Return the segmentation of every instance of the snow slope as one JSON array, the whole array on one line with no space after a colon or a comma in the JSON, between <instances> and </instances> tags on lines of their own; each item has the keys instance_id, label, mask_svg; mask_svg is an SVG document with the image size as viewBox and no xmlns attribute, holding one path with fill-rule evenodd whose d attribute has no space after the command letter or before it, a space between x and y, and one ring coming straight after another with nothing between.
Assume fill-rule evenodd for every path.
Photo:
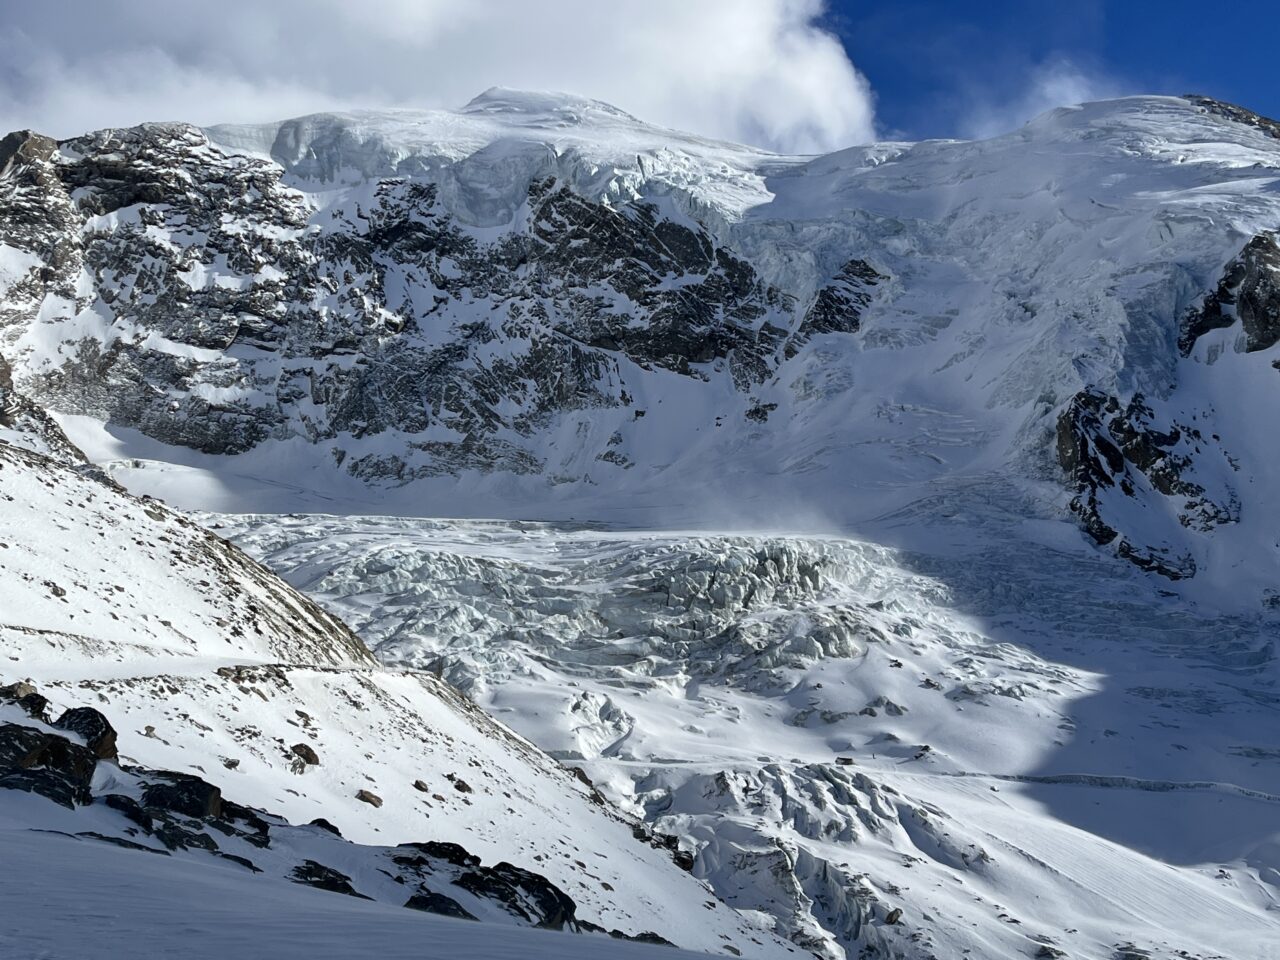
<instances>
[{"instance_id":1,"label":"snow slope","mask_svg":"<svg viewBox=\"0 0 1280 960\"><path fill-rule=\"evenodd\" d=\"M789 956L789 950L749 920L726 908L674 863L670 851L635 839L632 824L594 802L588 788L548 757L492 720L429 673L381 669L346 627L225 542L159 503L137 500L74 469L13 446L0 443L0 582L2 593L0 680L33 682L57 709L91 705L108 712L118 729L121 758L155 768L194 773L222 787L228 795L303 823L323 816L356 842L389 844L436 839L458 842L487 862L508 861L549 878L579 904L580 918L631 934L660 931L669 940L709 952L728 944L756 956ZM301 765L291 745L301 741L318 755L319 765ZM356 795L368 790L382 802L375 807Z\"/></svg>"},{"instance_id":2,"label":"snow slope","mask_svg":"<svg viewBox=\"0 0 1280 960\"><path fill-rule=\"evenodd\" d=\"M140 853L32 829L32 824L48 824L41 829L56 830L60 819L46 804L0 820L0 846L6 867L0 879L0 901L9 906L0 917L0 955L16 958L38 957L47 960L110 960L125 955L143 960L166 960L177 955L204 960L229 956L303 956L317 960L348 960L356 943L361 952L390 959L470 957L482 960L522 960L541 957L592 960L602 955L596 939L429 915L382 903L362 901L288 883L257 880L232 864L208 864ZM608 956L636 960L706 956L662 947L609 942Z\"/></svg>"}]
</instances>

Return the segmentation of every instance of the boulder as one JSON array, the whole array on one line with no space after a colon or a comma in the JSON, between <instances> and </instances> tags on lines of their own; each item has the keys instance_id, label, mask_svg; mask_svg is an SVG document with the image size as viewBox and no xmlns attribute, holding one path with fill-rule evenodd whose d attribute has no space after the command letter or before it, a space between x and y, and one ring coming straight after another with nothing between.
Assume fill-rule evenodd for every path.
<instances>
[{"instance_id":1,"label":"boulder","mask_svg":"<svg viewBox=\"0 0 1280 960\"><path fill-rule=\"evenodd\" d=\"M429 857L442 860L454 866L465 867L479 866L481 862L479 858L471 854L459 844L442 841L429 841L425 842L412 842L400 844L399 848L404 848L416 850ZM396 862L400 862L399 858L394 858Z\"/></svg>"},{"instance_id":2,"label":"boulder","mask_svg":"<svg viewBox=\"0 0 1280 960\"><path fill-rule=\"evenodd\" d=\"M457 791L464 793L469 793L473 792L471 786L464 780L452 773L446 775L446 779L448 779Z\"/></svg>"},{"instance_id":3,"label":"boulder","mask_svg":"<svg viewBox=\"0 0 1280 960\"><path fill-rule=\"evenodd\" d=\"M16 704L29 716L42 722L48 722L48 707L49 701L39 693L33 685L24 681L20 681L0 687L0 702L7 702Z\"/></svg>"},{"instance_id":4,"label":"boulder","mask_svg":"<svg viewBox=\"0 0 1280 960\"><path fill-rule=\"evenodd\" d=\"M116 760L118 756L117 745L117 733L103 714L92 707L79 707L66 710L53 725L56 729L65 730L77 734L85 740L86 745L98 759Z\"/></svg>"},{"instance_id":5,"label":"boulder","mask_svg":"<svg viewBox=\"0 0 1280 960\"><path fill-rule=\"evenodd\" d=\"M0 686L0 701L11 702L16 702L27 696L38 692L34 685L24 681L19 681L11 684Z\"/></svg>"},{"instance_id":6,"label":"boulder","mask_svg":"<svg viewBox=\"0 0 1280 960\"><path fill-rule=\"evenodd\" d=\"M223 803L220 788L194 775L166 772L163 781L149 784L144 788L143 803L144 807L166 810L199 819L220 817L223 812Z\"/></svg>"},{"instance_id":7,"label":"boulder","mask_svg":"<svg viewBox=\"0 0 1280 960\"><path fill-rule=\"evenodd\" d=\"M378 796L369 791L362 789L357 792L356 797L359 800L375 807L381 807L384 801Z\"/></svg>"},{"instance_id":8,"label":"boulder","mask_svg":"<svg viewBox=\"0 0 1280 960\"><path fill-rule=\"evenodd\" d=\"M320 760L315 750L307 744L303 743L299 743L294 745L290 748L291 752L305 765L320 765Z\"/></svg>"},{"instance_id":9,"label":"boulder","mask_svg":"<svg viewBox=\"0 0 1280 960\"><path fill-rule=\"evenodd\" d=\"M568 926L572 931L577 929L575 917L576 905L572 899L543 876L502 861L491 868L479 868L463 874L454 881L456 885L480 897L494 900L504 905L511 913L545 929L561 930Z\"/></svg>"},{"instance_id":10,"label":"boulder","mask_svg":"<svg viewBox=\"0 0 1280 960\"><path fill-rule=\"evenodd\" d=\"M17 724L0 724L0 788L22 790L35 793L68 807L89 803L91 798L89 789L98 760L89 749L60 736L31 727Z\"/></svg>"},{"instance_id":11,"label":"boulder","mask_svg":"<svg viewBox=\"0 0 1280 960\"><path fill-rule=\"evenodd\" d=\"M438 914L461 919L474 920L478 919L464 909L458 902L447 896L427 889L423 890L409 898L404 905L407 908Z\"/></svg>"},{"instance_id":12,"label":"boulder","mask_svg":"<svg viewBox=\"0 0 1280 960\"><path fill-rule=\"evenodd\" d=\"M371 898L357 892L353 887L348 876L334 869L310 859L306 859L292 871L290 879L294 882L324 890L367 900Z\"/></svg>"}]
</instances>

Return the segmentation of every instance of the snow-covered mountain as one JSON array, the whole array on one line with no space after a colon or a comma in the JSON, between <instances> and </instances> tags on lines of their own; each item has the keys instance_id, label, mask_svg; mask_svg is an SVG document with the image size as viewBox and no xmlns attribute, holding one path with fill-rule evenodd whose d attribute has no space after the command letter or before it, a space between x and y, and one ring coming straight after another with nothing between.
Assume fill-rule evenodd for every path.
<instances>
[{"instance_id":1,"label":"snow-covered mountain","mask_svg":"<svg viewBox=\"0 0 1280 960\"><path fill-rule=\"evenodd\" d=\"M206 506L295 508L303 490L421 514L616 515L624 501L639 522L679 520L716 502L721 523L768 512L785 486L795 513L814 512L848 528L929 497L1016 497L1016 515L1062 520L1069 508L1093 541L1169 578L1230 579L1245 606L1265 602L1277 567L1269 489L1272 352L1280 334L1276 282L1278 127L1243 111L1200 98L1133 98L1058 110L994 141L878 145L815 158L782 158L651 127L593 101L497 90L454 112L325 115L259 127L138 126L56 143L34 134L11 134L2 148L3 350L18 386L51 411L109 422L126 458L181 460L212 481L186 498ZM1234 558L1248 554L1251 584L1240 588ZM176 491L164 476L137 480L146 489ZM157 453L145 438L191 450Z\"/></svg>"},{"instance_id":2,"label":"snow-covered mountain","mask_svg":"<svg viewBox=\"0 0 1280 960\"><path fill-rule=\"evenodd\" d=\"M76 535L23 582L23 629L55 631L59 652L14 633L16 669L66 708L93 692L119 720L122 749L144 766L229 778L228 794L299 823L323 815L359 844L396 845L441 822L487 864L506 858L564 890L588 921L705 950L786 951L764 928L825 956L1274 957L1279 899L1276 644L1280 623L1280 526L1270 425L1280 411L1280 124L1208 98L1136 97L1060 109L994 140L874 144L820 157L785 157L650 126L601 102L493 89L458 111L329 114L257 126L146 125L58 142L24 131L0 142L0 439L35 452L5 454L63 479L23 484L10 505ZM109 479L199 515L326 607L302 606L308 647L286 629L300 596L157 502L130 501ZM489 799L413 789L424 763L459 778L472 759L505 781ZM612 804L679 839L679 857L724 900L700 923L704 888L607 811ZM615 867L603 894L555 853L568 825ZM319 769L295 774L299 713L324 720ZM157 514L112 546L96 506ZM116 607L105 572L136 552L145 574ZM256 606L206 586L223 564ZM91 638L107 655L76 653L71 636ZM484 719L467 696L533 743ZM531 744L584 771L580 782ZM382 667L330 615L350 622Z\"/></svg>"}]
</instances>

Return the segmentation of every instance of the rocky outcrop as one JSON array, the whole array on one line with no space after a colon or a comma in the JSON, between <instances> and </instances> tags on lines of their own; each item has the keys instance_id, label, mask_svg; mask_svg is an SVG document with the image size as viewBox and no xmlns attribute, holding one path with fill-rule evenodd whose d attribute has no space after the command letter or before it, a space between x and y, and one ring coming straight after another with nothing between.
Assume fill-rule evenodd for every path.
<instances>
[{"instance_id":1,"label":"rocky outcrop","mask_svg":"<svg viewBox=\"0 0 1280 960\"><path fill-rule=\"evenodd\" d=\"M1231 489L1209 490L1196 480L1198 454L1206 457L1215 445L1216 437L1205 437L1196 426L1174 422L1163 428L1157 426L1155 412L1139 393L1127 403L1091 390L1078 394L1058 418L1056 447L1058 462L1069 478L1074 492L1070 505L1084 529L1098 545L1114 545L1118 555L1147 570L1175 580L1195 574L1194 560L1152 543L1131 539L1125 528L1133 511L1140 511L1153 494L1166 499L1182 528L1204 531L1239 520L1239 503Z\"/></svg>"},{"instance_id":2,"label":"rocky outcrop","mask_svg":"<svg viewBox=\"0 0 1280 960\"><path fill-rule=\"evenodd\" d=\"M1270 136L1280 139L1280 122L1256 113L1243 107L1210 97L1196 94L1187 94L1184 98L1207 112L1241 124L1257 128Z\"/></svg>"},{"instance_id":3,"label":"rocky outcrop","mask_svg":"<svg viewBox=\"0 0 1280 960\"><path fill-rule=\"evenodd\" d=\"M57 729L74 733L83 739L86 745L98 759L113 760L117 758L117 735L115 730L100 711L85 706L66 710L53 725Z\"/></svg>"},{"instance_id":4,"label":"rocky outcrop","mask_svg":"<svg viewBox=\"0 0 1280 960\"><path fill-rule=\"evenodd\" d=\"M583 408L632 406L626 371L660 369L703 380L723 375L742 393L770 377L793 340L821 332L857 330L856 310L879 273L852 261L796 330L793 301L693 221L674 219L653 203L637 201L617 207L586 199L552 178L530 182L524 203L507 230L476 232L448 212L435 183L393 177L378 181L367 194L318 213L307 196L287 185L276 163L222 152L193 126L151 123L127 130L103 131L61 144L30 137L8 150L7 176L0 180L0 238L38 264L7 293L0 314L0 345L21 340L39 313L64 320L88 311L107 322L84 326L49 364L16 351L18 385L44 406L135 427L156 439L210 453L239 454L270 438L334 443L334 460L355 476L396 481L469 470L533 473L545 468L535 446L522 441L557 417ZM409 436L402 452L362 451L359 441L394 429ZM627 467L627 455L602 443L597 460Z\"/></svg>"},{"instance_id":5,"label":"rocky outcrop","mask_svg":"<svg viewBox=\"0 0 1280 960\"><path fill-rule=\"evenodd\" d=\"M111 725L101 713L88 707L67 710L52 727L34 719L28 723L0 723L0 805L9 791L32 792L71 810L95 805L113 813L116 827L103 833L102 816L94 817L95 829L79 832L78 837L145 852L165 854L177 850L203 852L257 873L267 872L285 880L360 899L383 899L416 910L472 920L483 911L491 921L500 914L510 923L583 933L606 933L603 927L578 920L575 901L544 877L506 862L487 867L457 844L441 842L413 843L390 848L361 846L346 841L328 824L296 828L280 818L224 800L220 788L194 775L117 765L114 755L105 756ZM325 858L362 864L361 875L385 877L385 882L361 890L351 875L325 862ZM99 764L108 764L110 790L132 789L139 798L115 791L97 794L91 789ZM74 741L72 735L97 744L97 751ZM651 942L667 942L653 933L638 936ZM15 690L29 698L36 691Z\"/></svg>"},{"instance_id":6,"label":"rocky outcrop","mask_svg":"<svg viewBox=\"0 0 1280 960\"><path fill-rule=\"evenodd\" d=\"M823 333L856 333L860 329L863 311L871 302L875 287L888 278L864 260L852 259L844 265L829 284L820 289L815 299L806 312L794 338L788 345L787 352L794 356L801 344L813 335Z\"/></svg>"},{"instance_id":7,"label":"rocky outcrop","mask_svg":"<svg viewBox=\"0 0 1280 960\"><path fill-rule=\"evenodd\" d=\"M69 808L87 802L96 759L90 750L65 738L25 725L6 723L0 726L0 789L15 789L35 793Z\"/></svg>"},{"instance_id":8,"label":"rocky outcrop","mask_svg":"<svg viewBox=\"0 0 1280 960\"><path fill-rule=\"evenodd\" d=\"M1255 352L1268 349L1280 341L1280 245L1273 234L1259 234L1249 241L1240 254L1228 264L1216 289L1206 296L1202 305L1188 314L1182 321L1178 342L1179 349L1184 356L1189 355L1198 340L1212 330L1233 327L1238 321L1244 335L1245 352Z\"/></svg>"}]
</instances>

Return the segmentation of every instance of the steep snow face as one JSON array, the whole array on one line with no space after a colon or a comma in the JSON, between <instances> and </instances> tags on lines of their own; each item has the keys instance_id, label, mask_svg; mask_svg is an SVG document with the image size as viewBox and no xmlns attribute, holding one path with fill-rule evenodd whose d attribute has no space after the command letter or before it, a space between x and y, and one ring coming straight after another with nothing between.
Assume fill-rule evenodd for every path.
<instances>
[{"instance_id":1,"label":"steep snow face","mask_svg":"<svg viewBox=\"0 0 1280 960\"><path fill-rule=\"evenodd\" d=\"M208 137L220 146L274 161L299 180L334 187L397 175L439 180L455 214L469 224L504 227L523 201L528 183L555 175L589 198L624 203L646 196L673 193L720 217L738 217L744 209L769 198L762 183L766 169L798 162L749 147L711 140L647 124L606 103L569 95L492 88L457 111L372 111L316 115L264 125L225 125L208 128Z\"/></svg>"},{"instance_id":2,"label":"steep snow face","mask_svg":"<svg viewBox=\"0 0 1280 960\"><path fill-rule=\"evenodd\" d=\"M357 843L457 842L487 863L505 861L546 877L576 902L581 920L634 935L654 931L674 942L713 953L731 945L744 955L789 956L793 950L766 931L757 917L733 912L675 863L671 849L598 803L588 786L428 673L380 668L347 627L226 542L157 502L136 499L78 470L12 445L0 444L0 647L0 682L31 681L56 709L97 706L117 725L122 761L203 777L236 799L304 823L321 816ZM299 762L299 742L318 763Z\"/></svg>"},{"instance_id":3,"label":"steep snow face","mask_svg":"<svg viewBox=\"0 0 1280 960\"><path fill-rule=\"evenodd\" d=\"M18 386L58 413L112 424L105 437L84 420L75 439L132 485L202 507L627 519L640 524L795 525L798 517L884 539L883 517L1014 504L1013 518L1075 522L1095 542L1209 603L1234 581L1228 603L1258 610L1279 570L1265 424L1273 415L1276 294L1273 232L1280 226L1280 128L1237 108L1198 98L1127 98L1056 111L993 141L871 145L817 158L783 158L649 126L601 103L554 95L490 91L459 112L330 114L256 127L145 126L54 143L31 134L6 138L0 184L3 300L0 340Z\"/></svg>"},{"instance_id":4,"label":"steep snow face","mask_svg":"<svg viewBox=\"0 0 1280 960\"><path fill-rule=\"evenodd\" d=\"M850 539L634 532L528 523L293 516L218 518L241 544L354 625L382 661L438 672L555 756L582 766L604 794L696 851L694 871L734 906L771 913L780 933L823 956L1065 956L1110 960L1125 949L1142 956L1268 956L1280 908L1279 781L1267 732L1277 726L1275 622L1210 615L1151 596L1139 570L1062 546L979 542L962 556L916 555Z\"/></svg>"},{"instance_id":5,"label":"steep snow face","mask_svg":"<svg viewBox=\"0 0 1280 960\"><path fill-rule=\"evenodd\" d=\"M245 663L304 662L320 667L345 668L370 665L368 652L343 624L294 592L239 551L159 503L136 500L47 459L5 444L0 446L0 469L4 469L3 564L6 606L2 628L11 660L56 671L70 655L77 670L95 658L131 666L139 659L159 661L214 656Z\"/></svg>"}]
</instances>

